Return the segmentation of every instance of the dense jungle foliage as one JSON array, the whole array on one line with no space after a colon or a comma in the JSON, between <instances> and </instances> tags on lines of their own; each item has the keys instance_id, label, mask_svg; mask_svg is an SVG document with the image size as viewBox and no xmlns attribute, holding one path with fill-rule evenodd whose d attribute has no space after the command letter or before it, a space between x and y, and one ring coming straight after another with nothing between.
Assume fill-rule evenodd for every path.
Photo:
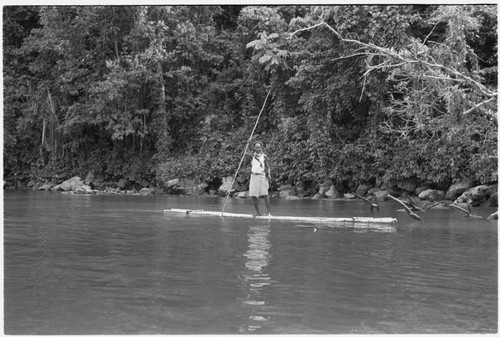
<instances>
[{"instance_id":1,"label":"dense jungle foliage","mask_svg":"<svg viewBox=\"0 0 500 337\"><path fill-rule=\"evenodd\" d=\"M305 6L9 6L3 7L4 159L4 181L19 182L61 180L76 175L84 177L91 170L110 180L133 175L157 184L173 178L191 178L217 185L222 177L233 176L260 110L264 109L254 137L264 142L266 151L273 159L274 183L319 182L328 178L338 181L383 183L394 180L411 178L438 186L465 179L484 184L497 182L497 7L493 5L439 6L435 5ZM269 100L263 109L264 99L270 90Z\"/></svg>"}]
</instances>

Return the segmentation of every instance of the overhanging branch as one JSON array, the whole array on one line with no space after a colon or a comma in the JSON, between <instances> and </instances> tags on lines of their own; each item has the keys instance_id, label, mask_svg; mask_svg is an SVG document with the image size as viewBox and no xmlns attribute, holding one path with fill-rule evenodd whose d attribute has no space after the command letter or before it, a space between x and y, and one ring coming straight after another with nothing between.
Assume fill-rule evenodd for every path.
<instances>
[{"instance_id":1,"label":"overhanging branch","mask_svg":"<svg viewBox=\"0 0 500 337\"><path fill-rule=\"evenodd\" d=\"M432 62L421 59L412 59L404 56L392 49L378 46L371 43L366 43L358 40L345 38L340 35L334 28L322 20L321 22L309 27L300 29L290 34L292 36L299 32L314 29L321 26L324 26L343 42L350 43L360 46L365 49L376 51L376 55L388 57L399 62L395 64L388 64L384 63L374 66L367 64L368 70L364 73L364 77L374 69L391 68L418 63L426 66L428 69L436 74L432 69L440 69L451 75L453 75L474 86L485 96L489 98L496 98L498 93L489 89L474 79L452 68L436 62L431 56ZM434 79L440 79L449 81L451 78L447 76L435 76ZM352 56L358 56L364 54L369 55L374 53L366 52L353 54ZM344 56L335 60L347 58L351 56Z\"/></svg>"}]
</instances>

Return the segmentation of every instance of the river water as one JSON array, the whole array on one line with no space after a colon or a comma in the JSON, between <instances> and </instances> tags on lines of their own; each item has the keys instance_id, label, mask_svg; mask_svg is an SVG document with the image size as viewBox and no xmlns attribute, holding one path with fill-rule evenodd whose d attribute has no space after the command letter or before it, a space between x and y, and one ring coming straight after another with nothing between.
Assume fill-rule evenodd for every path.
<instances>
[{"instance_id":1,"label":"river water","mask_svg":"<svg viewBox=\"0 0 500 337\"><path fill-rule=\"evenodd\" d=\"M498 245L496 221L466 218L456 211L434 209L420 214L424 221L415 221L390 201L382 203L379 215L398 218L396 226L365 228L307 224L164 214L163 209L182 208L221 210L224 199L163 196L142 197L135 196L76 195L51 192L4 191L4 330L6 334L326 334L461 333L496 333L498 328ZM327 216L371 216L368 206L360 201L291 201L271 200L274 215ZM251 200L229 199L225 212L253 212ZM492 209L474 211L486 217Z\"/></svg>"}]
</instances>

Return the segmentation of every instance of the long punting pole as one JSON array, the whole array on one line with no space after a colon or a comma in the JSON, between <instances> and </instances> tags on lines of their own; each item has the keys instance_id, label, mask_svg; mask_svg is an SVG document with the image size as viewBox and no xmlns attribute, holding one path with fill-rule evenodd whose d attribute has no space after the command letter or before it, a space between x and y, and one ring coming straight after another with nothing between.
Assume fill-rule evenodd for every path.
<instances>
[{"instance_id":1,"label":"long punting pole","mask_svg":"<svg viewBox=\"0 0 500 337\"><path fill-rule=\"evenodd\" d=\"M266 97L262 107L260 111L253 129L249 138L246 144L243 154L233 179L232 184L228 191L227 192L226 198L223 205L221 216L225 213L224 212L230 193L232 187L236 181L236 178L238 173L240 169L246 153L248 149L250 143L252 139L257 126L261 115L265 107L268 98L271 92L271 88Z\"/></svg>"}]
</instances>

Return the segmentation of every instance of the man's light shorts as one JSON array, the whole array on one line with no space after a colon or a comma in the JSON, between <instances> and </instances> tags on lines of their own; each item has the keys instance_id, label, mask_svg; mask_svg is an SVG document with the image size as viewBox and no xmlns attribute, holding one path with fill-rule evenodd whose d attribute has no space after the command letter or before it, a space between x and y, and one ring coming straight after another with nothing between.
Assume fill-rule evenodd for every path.
<instances>
[{"instance_id":1,"label":"man's light shorts","mask_svg":"<svg viewBox=\"0 0 500 337\"><path fill-rule=\"evenodd\" d=\"M268 191L269 187L268 181L265 175L259 175L251 174L249 190L249 196L251 197L255 197L264 196L268 195Z\"/></svg>"}]
</instances>

